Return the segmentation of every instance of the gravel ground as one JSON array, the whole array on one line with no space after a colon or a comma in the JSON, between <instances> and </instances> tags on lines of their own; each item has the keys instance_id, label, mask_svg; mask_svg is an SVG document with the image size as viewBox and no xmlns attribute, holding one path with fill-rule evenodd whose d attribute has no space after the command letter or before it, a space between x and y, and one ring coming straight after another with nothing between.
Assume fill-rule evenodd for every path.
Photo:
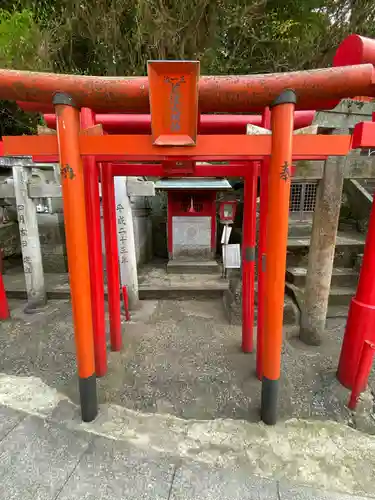
<instances>
[{"instance_id":1,"label":"gravel ground","mask_svg":"<svg viewBox=\"0 0 375 500\"><path fill-rule=\"evenodd\" d=\"M100 403L117 404L136 411L169 414L188 419L211 419L224 418L243 419L254 422L259 420L260 393L261 385L255 376L255 354L243 354L240 349L241 327L228 325L221 300L199 301L143 301L141 309L133 314L131 323L123 323L124 349L119 353L109 353L107 375L98 381ZM329 320L324 345L319 348L305 346L298 339L296 329L285 330L279 412L280 420L295 417L342 422L375 435L372 391L367 391L355 415L345 407L349 393L336 382L335 373L345 323L341 320ZM11 300L12 319L0 325L0 372L11 375L35 376L78 403L71 309L69 301L50 301L43 312L26 316L22 310L25 302ZM375 389L375 380L372 375L370 388Z\"/></svg>"}]
</instances>

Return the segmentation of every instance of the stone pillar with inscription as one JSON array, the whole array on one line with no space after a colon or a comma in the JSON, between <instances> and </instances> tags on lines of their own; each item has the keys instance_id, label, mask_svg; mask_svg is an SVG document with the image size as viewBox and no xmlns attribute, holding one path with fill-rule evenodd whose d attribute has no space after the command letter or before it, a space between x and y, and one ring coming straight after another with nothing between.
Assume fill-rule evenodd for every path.
<instances>
[{"instance_id":1,"label":"stone pillar with inscription","mask_svg":"<svg viewBox=\"0 0 375 500\"><path fill-rule=\"evenodd\" d=\"M37 212L35 204L28 194L28 181L30 169L20 166L13 166L13 177L18 219L22 254L28 303L24 311L30 313L35 312L40 308L44 306L46 302L46 294L41 250L37 220Z\"/></svg>"},{"instance_id":2,"label":"stone pillar with inscription","mask_svg":"<svg viewBox=\"0 0 375 500\"><path fill-rule=\"evenodd\" d=\"M326 160L322 178L319 183L313 221L311 238L308 259L308 264L304 297L304 301L301 313L299 337L307 345L320 345L324 333L328 309L328 305L336 242L342 196L346 157L331 157ZM349 131L345 130L340 133L346 133Z\"/></svg>"},{"instance_id":3,"label":"stone pillar with inscription","mask_svg":"<svg viewBox=\"0 0 375 500\"><path fill-rule=\"evenodd\" d=\"M127 287L129 302L129 308L133 309L137 307L139 298L138 295L138 283L137 266L135 245L134 230L132 212L130 199L127 192L127 177L114 177L116 206L117 228L119 257L121 281L121 285Z\"/></svg>"}]
</instances>

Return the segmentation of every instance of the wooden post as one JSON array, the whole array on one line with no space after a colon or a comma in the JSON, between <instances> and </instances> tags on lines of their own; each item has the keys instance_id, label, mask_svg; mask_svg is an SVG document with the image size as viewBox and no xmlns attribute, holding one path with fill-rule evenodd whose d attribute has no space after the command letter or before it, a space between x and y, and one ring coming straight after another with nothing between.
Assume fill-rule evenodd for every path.
<instances>
[{"instance_id":1,"label":"wooden post","mask_svg":"<svg viewBox=\"0 0 375 500\"><path fill-rule=\"evenodd\" d=\"M320 345L325 327L333 266L334 255L341 203L346 156L329 157L324 164L323 177L319 183L313 221L311 238L308 259L308 265L304 297L304 305L302 311L300 323L300 340L309 345Z\"/></svg>"},{"instance_id":2,"label":"wooden post","mask_svg":"<svg viewBox=\"0 0 375 500\"><path fill-rule=\"evenodd\" d=\"M19 227L21 247L28 303L24 312L31 313L35 312L46 304L46 293L43 268L41 251L37 219L37 213L36 206L28 194L28 178L30 169L20 166L13 166L13 173L14 187L16 202Z\"/></svg>"},{"instance_id":3,"label":"wooden post","mask_svg":"<svg viewBox=\"0 0 375 500\"><path fill-rule=\"evenodd\" d=\"M133 219L130 199L127 192L127 177L114 177L116 209L118 246L120 267L121 285L126 286L128 297L130 310L137 307L139 298L138 293L138 283L137 266L135 244Z\"/></svg>"}]
</instances>

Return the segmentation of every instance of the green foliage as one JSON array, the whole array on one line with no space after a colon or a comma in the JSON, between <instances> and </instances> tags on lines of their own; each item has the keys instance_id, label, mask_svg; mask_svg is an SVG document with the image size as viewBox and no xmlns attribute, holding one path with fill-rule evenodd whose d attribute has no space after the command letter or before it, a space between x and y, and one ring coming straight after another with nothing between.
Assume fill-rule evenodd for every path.
<instances>
[{"instance_id":1,"label":"green foliage","mask_svg":"<svg viewBox=\"0 0 375 500\"><path fill-rule=\"evenodd\" d=\"M0 101L0 137L7 135L29 135L35 133L37 124L39 121L39 116L35 113L25 113L19 108L15 102L5 101Z\"/></svg>"},{"instance_id":2,"label":"green foliage","mask_svg":"<svg viewBox=\"0 0 375 500\"><path fill-rule=\"evenodd\" d=\"M4 8L0 10L0 67L4 68L30 70L38 71L52 69L51 60L52 52L48 47L48 41L49 37L48 33L41 30L34 18L34 13L32 9L18 5L19 9L17 11L13 1L9 6L8 11ZM21 134L30 134L35 132L36 126L39 118L37 114L25 113L13 102L4 101L0 101L0 135Z\"/></svg>"},{"instance_id":3,"label":"green foliage","mask_svg":"<svg viewBox=\"0 0 375 500\"><path fill-rule=\"evenodd\" d=\"M32 11L25 9L18 11L8 11L0 8L0 66L15 69L45 69L48 58L43 50L43 36L34 20Z\"/></svg>"}]
</instances>

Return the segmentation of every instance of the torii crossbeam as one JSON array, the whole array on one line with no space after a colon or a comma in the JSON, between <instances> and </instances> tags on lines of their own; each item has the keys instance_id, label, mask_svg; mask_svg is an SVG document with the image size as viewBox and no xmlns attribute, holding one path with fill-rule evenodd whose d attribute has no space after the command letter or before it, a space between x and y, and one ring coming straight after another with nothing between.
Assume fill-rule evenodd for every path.
<instances>
[{"instance_id":1,"label":"torii crossbeam","mask_svg":"<svg viewBox=\"0 0 375 500\"><path fill-rule=\"evenodd\" d=\"M164 62L149 62L149 78L129 79L66 76L0 70L0 97L38 102L53 103L57 119L57 136L29 137L4 137L4 155L59 156L61 168L67 248L70 276L81 401L82 418L87 421L93 420L97 413L95 370L91 314L90 287L84 181L82 158L95 156L96 161L151 161L180 163L200 161L244 161L251 165L250 160L269 158L266 269L266 293L261 416L266 424L276 423L281 353L291 167L292 159L333 156L345 156L351 148L351 136L300 135L293 137L293 124L296 105L303 109L317 109L331 107L341 98L359 95L375 95L374 72L372 64L274 75L257 75L242 77L199 77L199 64L195 62ZM243 135L197 135L198 103L201 111L214 112L236 112L259 111L270 104L272 135L247 136ZM86 131L80 132L79 111L80 106L106 110L151 112L152 135L91 135ZM141 163L137 163L139 170L123 170L124 175L146 175ZM217 176L225 175L226 165L210 165L210 169L216 168ZM244 258L253 258L252 252L244 251ZM197 176L194 167L190 175Z\"/></svg>"}]
</instances>

